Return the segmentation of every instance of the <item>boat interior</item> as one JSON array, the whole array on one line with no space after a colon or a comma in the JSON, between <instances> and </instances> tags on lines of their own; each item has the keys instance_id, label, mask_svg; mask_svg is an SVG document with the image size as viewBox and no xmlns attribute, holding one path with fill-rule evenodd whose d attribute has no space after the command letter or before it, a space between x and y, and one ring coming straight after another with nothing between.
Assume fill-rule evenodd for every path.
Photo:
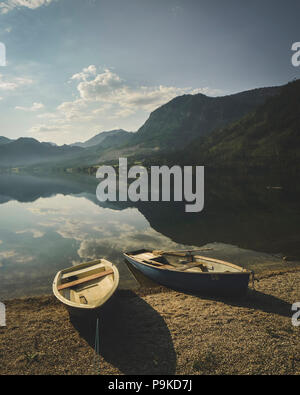
<instances>
[{"instance_id":1,"label":"boat interior","mask_svg":"<svg viewBox=\"0 0 300 395\"><path fill-rule=\"evenodd\" d=\"M229 273L245 271L244 269L236 265L213 258L197 255L197 251L176 252L140 250L132 253L127 253L130 257L144 264L163 269L186 272L223 273Z\"/></svg>"},{"instance_id":2,"label":"boat interior","mask_svg":"<svg viewBox=\"0 0 300 395\"><path fill-rule=\"evenodd\" d=\"M92 307L96 305L113 289L115 281L114 275L114 271L111 266L110 262L103 260L93 262L76 266L62 271L57 283L57 289L62 297L73 303Z\"/></svg>"}]
</instances>

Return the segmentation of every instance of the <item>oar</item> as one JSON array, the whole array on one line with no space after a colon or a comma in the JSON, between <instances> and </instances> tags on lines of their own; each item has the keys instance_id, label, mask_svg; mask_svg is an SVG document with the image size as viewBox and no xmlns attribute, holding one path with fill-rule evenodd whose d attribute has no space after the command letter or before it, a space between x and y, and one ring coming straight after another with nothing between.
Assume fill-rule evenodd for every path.
<instances>
[{"instance_id":1,"label":"oar","mask_svg":"<svg viewBox=\"0 0 300 395\"><path fill-rule=\"evenodd\" d=\"M212 248L202 248L204 249L186 250L171 251L155 250L151 252L155 255L165 255L180 256L184 257L187 256L188 252L190 254L194 252L202 251L206 251L213 250Z\"/></svg>"}]
</instances>

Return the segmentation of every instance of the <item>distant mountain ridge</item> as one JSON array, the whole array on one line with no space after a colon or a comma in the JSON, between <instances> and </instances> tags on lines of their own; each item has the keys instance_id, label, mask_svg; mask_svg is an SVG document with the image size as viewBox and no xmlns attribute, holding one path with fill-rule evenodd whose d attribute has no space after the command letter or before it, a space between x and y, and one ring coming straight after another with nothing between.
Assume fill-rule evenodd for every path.
<instances>
[{"instance_id":1,"label":"distant mountain ridge","mask_svg":"<svg viewBox=\"0 0 300 395\"><path fill-rule=\"evenodd\" d=\"M228 161L254 161L265 156L267 146L271 147L269 158L283 157L281 146L287 146L294 159L298 154L292 150L293 144L298 147L297 137L298 113L298 108L295 104L289 105L292 99L300 102L297 91L300 90L300 80L283 86L255 89L231 95L219 97L209 97L202 94L179 96L152 112L148 119L136 133L128 132L122 129L102 132L82 143L75 143L68 146L57 147L51 143L40 143L34 139L19 139L15 141L9 141L5 138L0 139L0 166L22 166L46 163L53 164L55 161L54 167L73 168L83 168L107 162L117 161L119 157L127 157L134 161L139 160L181 163L190 162L206 164L214 163L219 164ZM282 132L283 128L287 127L290 122L293 132ZM256 132L251 131L252 126L261 131L261 136ZM271 133L269 129L270 125L277 133ZM273 153L280 152L279 156ZM276 119L277 123L272 122Z\"/></svg>"},{"instance_id":2,"label":"distant mountain ridge","mask_svg":"<svg viewBox=\"0 0 300 395\"><path fill-rule=\"evenodd\" d=\"M127 137L131 136L131 133L126 131L122 129L118 129L116 130L108 131L104 131L99 133L85 142L77 142L70 145L72 146L86 148L87 148L101 144L106 138L115 137L119 137L123 139L124 139L125 135Z\"/></svg>"},{"instance_id":3,"label":"distant mountain ridge","mask_svg":"<svg viewBox=\"0 0 300 395\"><path fill-rule=\"evenodd\" d=\"M267 98L277 95L280 91L281 87L271 87L251 90L231 95L219 97L209 97L203 94L179 96L152 112L149 118L133 137L129 144L138 144L145 147L149 147L160 149L175 150L187 145L194 139L203 136L208 135L211 131L229 124L257 108L265 102Z\"/></svg>"},{"instance_id":4,"label":"distant mountain ridge","mask_svg":"<svg viewBox=\"0 0 300 395\"><path fill-rule=\"evenodd\" d=\"M100 133L84 143L77 143L69 145L58 146L51 142L40 142L33 138L20 138L16 140L11 140L5 137L0 137L0 167L7 167L30 166L37 164L40 165L47 163L51 166L59 165L63 167L68 165L72 166L78 164L90 164L98 161L103 151L116 148L127 143L133 135L121 129Z\"/></svg>"},{"instance_id":5,"label":"distant mountain ridge","mask_svg":"<svg viewBox=\"0 0 300 395\"><path fill-rule=\"evenodd\" d=\"M268 98L279 94L281 87L273 87L269 88L261 88L221 97L209 97L202 94L179 96L152 112L142 127L135 133L129 133L122 130L101 133L84 143L79 143L86 145L86 151L80 154L77 163L84 166L117 160L120 156L144 158L157 155L161 152L175 152L183 148L199 137L207 135L216 129L230 124L265 103ZM69 161L67 165L72 166L75 162Z\"/></svg>"},{"instance_id":6,"label":"distant mountain ridge","mask_svg":"<svg viewBox=\"0 0 300 395\"><path fill-rule=\"evenodd\" d=\"M282 167L288 169L289 167L300 166L300 79L288 84L281 89L280 94L270 98L261 106L237 121L223 128L216 130L208 136L196 139L182 151L178 153L176 159L182 163L186 162L188 157L189 163L200 163L205 165L222 166L235 166Z\"/></svg>"},{"instance_id":7,"label":"distant mountain ridge","mask_svg":"<svg viewBox=\"0 0 300 395\"><path fill-rule=\"evenodd\" d=\"M2 136L0 136L0 145L8 144L9 143L13 141L13 140L10 139L6 137Z\"/></svg>"},{"instance_id":8,"label":"distant mountain ridge","mask_svg":"<svg viewBox=\"0 0 300 395\"><path fill-rule=\"evenodd\" d=\"M78 153L82 149L78 147L71 147L66 145L58 147L49 143L42 143L32 138L19 138L19 139L0 145L0 166L5 167L25 166L34 164L35 163L50 162L54 160L65 158Z\"/></svg>"}]
</instances>

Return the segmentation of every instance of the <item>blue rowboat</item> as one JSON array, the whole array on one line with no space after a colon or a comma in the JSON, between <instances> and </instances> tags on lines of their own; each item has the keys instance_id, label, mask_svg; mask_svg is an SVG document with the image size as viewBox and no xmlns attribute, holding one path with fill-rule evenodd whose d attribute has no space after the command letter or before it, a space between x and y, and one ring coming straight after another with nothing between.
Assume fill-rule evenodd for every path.
<instances>
[{"instance_id":1,"label":"blue rowboat","mask_svg":"<svg viewBox=\"0 0 300 395\"><path fill-rule=\"evenodd\" d=\"M152 280L164 286L177 290L193 293L211 295L241 295L247 293L250 275L254 273L236 265L214 258L197 255L197 251L152 251L143 249L137 251L124 253L124 258L140 272Z\"/></svg>"}]
</instances>

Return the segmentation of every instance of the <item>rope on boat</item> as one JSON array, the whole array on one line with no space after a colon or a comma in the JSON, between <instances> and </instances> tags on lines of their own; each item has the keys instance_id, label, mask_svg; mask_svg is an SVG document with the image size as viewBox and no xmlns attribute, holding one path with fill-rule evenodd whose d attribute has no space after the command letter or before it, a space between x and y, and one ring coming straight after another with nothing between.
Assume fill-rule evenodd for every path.
<instances>
[{"instance_id":1,"label":"rope on boat","mask_svg":"<svg viewBox=\"0 0 300 395\"><path fill-rule=\"evenodd\" d=\"M95 373L100 375L100 340L99 321L99 317L97 317L96 322L95 342L95 346L94 350L95 352L94 361Z\"/></svg>"}]
</instances>

